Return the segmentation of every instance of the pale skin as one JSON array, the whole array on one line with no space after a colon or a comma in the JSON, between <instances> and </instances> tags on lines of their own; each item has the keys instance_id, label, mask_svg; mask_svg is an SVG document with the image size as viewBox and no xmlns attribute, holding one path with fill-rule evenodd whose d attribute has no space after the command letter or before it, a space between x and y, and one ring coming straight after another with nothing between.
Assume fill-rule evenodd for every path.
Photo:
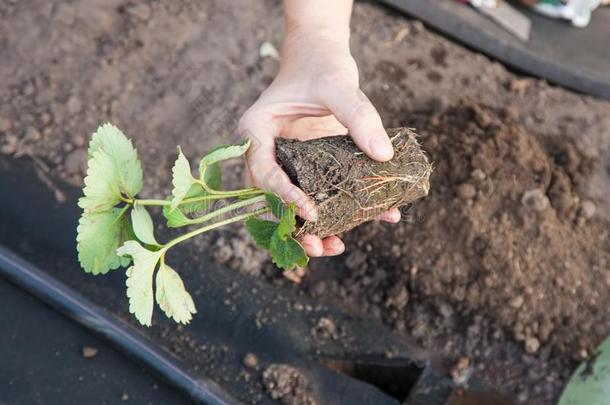
<instances>
[{"instance_id":1,"label":"pale skin","mask_svg":"<svg viewBox=\"0 0 610 405\"><path fill-rule=\"evenodd\" d=\"M251 177L257 187L276 192L287 202L296 202L300 217L314 221L317 217L315 204L304 192L294 185L277 164L274 147L275 138L280 137L307 140L326 136L349 133L360 149L370 157L379 161L387 161L393 157L393 149L378 112L360 89L357 65L351 55L349 45L349 24L353 0L284 0L285 18L285 39L281 51L281 64L278 74L272 83L242 117L239 127L242 136L250 138L253 142L248 155L248 166ZM330 256L341 254L346 249L340 238L335 235L322 239L314 235L303 235L301 242L309 257ZM395 223L401 219L399 209L393 209L378 216L379 220Z\"/></svg>"}]
</instances>

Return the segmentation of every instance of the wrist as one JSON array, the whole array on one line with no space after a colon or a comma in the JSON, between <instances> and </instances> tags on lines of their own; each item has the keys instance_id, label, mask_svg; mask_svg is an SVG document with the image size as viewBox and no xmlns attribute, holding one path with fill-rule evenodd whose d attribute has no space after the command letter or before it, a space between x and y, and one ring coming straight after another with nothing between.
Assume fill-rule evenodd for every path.
<instances>
[{"instance_id":1,"label":"wrist","mask_svg":"<svg viewBox=\"0 0 610 405\"><path fill-rule=\"evenodd\" d=\"M287 26L282 52L283 56L289 56L296 52L322 50L331 50L337 54L350 54L349 43L349 28L344 28L330 27L323 25L310 24L300 25Z\"/></svg>"}]
</instances>

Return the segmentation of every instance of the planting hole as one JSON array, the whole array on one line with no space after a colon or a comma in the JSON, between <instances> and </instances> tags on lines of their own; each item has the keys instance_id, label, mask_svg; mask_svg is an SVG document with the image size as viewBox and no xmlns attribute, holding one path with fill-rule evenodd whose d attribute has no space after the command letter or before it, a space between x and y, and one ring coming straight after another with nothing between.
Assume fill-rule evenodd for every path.
<instances>
[{"instance_id":1,"label":"planting hole","mask_svg":"<svg viewBox=\"0 0 610 405\"><path fill-rule=\"evenodd\" d=\"M373 385L385 393L401 402L407 398L412 388L417 382L423 370L424 369L413 363L393 365L362 363L340 360L319 358L318 362L328 368L364 382Z\"/></svg>"}]
</instances>

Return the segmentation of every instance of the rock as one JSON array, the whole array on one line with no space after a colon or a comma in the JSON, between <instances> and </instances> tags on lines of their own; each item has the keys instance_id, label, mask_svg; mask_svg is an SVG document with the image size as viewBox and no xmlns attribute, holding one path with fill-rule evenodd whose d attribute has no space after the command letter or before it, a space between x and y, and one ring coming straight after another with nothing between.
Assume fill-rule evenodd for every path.
<instances>
[{"instance_id":1,"label":"rock","mask_svg":"<svg viewBox=\"0 0 610 405\"><path fill-rule=\"evenodd\" d=\"M40 140L42 138L41 134L36 128L32 127L28 127L25 134L25 138L26 140L35 142Z\"/></svg>"},{"instance_id":2,"label":"rock","mask_svg":"<svg viewBox=\"0 0 610 405\"><path fill-rule=\"evenodd\" d=\"M72 174L78 174L83 173L86 171L88 155L86 149L77 149L69 153L64 162L67 173Z\"/></svg>"},{"instance_id":3,"label":"rock","mask_svg":"<svg viewBox=\"0 0 610 405\"><path fill-rule=\"evenodd\" d=\"M123 392L120 398L121 401L127 401L129 400L129 396L128 393L124 392L124 394Z\"/></svg>"},{"instance_id":4,"label":"rock","mask_svg":"<svg viewBox=\"0 0 610 405\"><path fill-rule=\"evenodd\" d=\"M263 42L260 47L259 50L259 54L261 58L265 58L269 57L276 60L280 60L280 55L278 51L272 43L268 42Z\"/></svg>"},{"instance_id":5,"label":"rock","mask_svg":"<svg viewBox=\"0 0 610 405\"><path fill-rule=\"evenodd\" d=\"M316 325L311 329L311 334L315 339L320 341L334 339L338 339L338 333L337 328L334 322L331 318L327 317L321 317L318 321Z\"/></svg>"},{"instance_id":6,"label":"rock","mask_svg":"<svg viewBox=\"0 0 610 405\"><path fill-rule=\"evenodd\" d=\"M438 311L443 318L447 319L453 316L454 312L453 308L449 304L445 302L440 302L437 306Z\"/></svg>"},{"instance_id":7,"label":"rock","mask_svg":"<svg viewBox=\"0 0 610 405\"><path fill-rule=\"evenodd\" d=\"M17 150L18 144L18 138L14 135L7 135L5 139L5 142L0 149L1 152L6 155L10 155L14 154Z\"/></svg>"},{"instance_id":8,"label":"rock","mask_svg":"<svg viewBox=\"0 0 610 405\"><path fill-rule=\"evenodd\" d=\"M451 368L450 373L452 379L454 383L458 385L462 385L466 384L469 378L472 373L472 369L470 366L470 359L464 356L460 357L453 367Z\"/></svg>"},{"instance_id":9,"label":"rock","mask_svg":"<svg viewBox=\"0 0 610 405\"><path fill-rule=\"evenodd\" d=\"M94 347L90 346L83 346L81 350L81 353L82 357L89 359L90 358L96 357L98 353L98 349Z\"/></svg>"},{"instance_id":10,"label":"rock","mask_svg":"<svg viewBox=\"0 0 610 405\"><path fill-rule=\"evenodd\" d=\"M408 292L404 284L397 284L393 287L392 287L388 293L387 301L386 302L386 306L392 306L398 309L403 309L407 305L409 296Z\"/></svg>"},{"instance_id":11,"label":"rock","mask_svg":"<svg viewBox=\"0 0 610 405\"><path fill-rule=\"evenodd\" d=\"M460 199L464 200L468 200L473 199L476 195L477 191L475 187L475 186L470 183L462 183L457 187L456 192L456 193Z\"/></svg>"},{"instance_id":12,"label":"rock","mask_svg":"<svg viewBox=\"0 0 610 405\"><path fill-rule=\"evenodd\" d=\"M529 209L540 212L548 208L550 204L549 199L541 189L533 189L525 192L521 199L522 206L523 205Z\"/></svg>"},{"instance_id":13,"label":"rock","mask_svg":"<svg viewBox=\"0 0 610 405\"><path fill-rule=\"evenodd\" d=\"M477 168L478 169L473 170L471 174L471 176L474 180L481 181L485 179L486 178L486 174L481 169Z\"/></svg>"},{"instance_id":14,"label":"rock","mask_svg":"<svg viewBox=\"0 0 610 405\"><path fill-rule=\"evenodd\" d=\"M257 368L257 367L259 363L258 359L256 355L252 353L248 353L244 356L243 361L243 363L246 367L254 369Z\"/></svg>"},{"instance_id":15,"label":"rock","mask_svg":"<svg viewBox=\"0 0 610 405\"><path fill-rule=\"evenodd\" d=\"M510 306L514 308L519 308L523 305L524 301L524 297L520 295L513 297L510 301Z\"/></svg>"},{"instance_id":16,"label":"rock","mask_svg":"<svg viewBox=\"0 0 610 405\"><path fill-rule=\"evenodd\" d=\"M596 210L596 204L592 201L588 200L584 200L581 204L579 212L581 216L582 217L586 219L590 219L594 217Z\"/></svg>"},{"instance_id":17,"label":"rock","mask_svg":"<svg viewBox=\"0 0 610 405\"><path fill-rule=\"evenodd\" d=\"M539 349L540 347L540 343L538 339L534 337L527 337L525 340L525 351L530 354L536 353Z\"/></svg>"},{"instance_id":18,"label":"rock","mask_svg":"<svg viewBox=\"0 0 610 405\"><path fill-rule=\"evenodd\" d=\"M225 264L231 260L233 253L231 247L224 237L220 237L216 242L216 248L212 250L212 255L218 264Z\"/></svg>"}]
</instances>

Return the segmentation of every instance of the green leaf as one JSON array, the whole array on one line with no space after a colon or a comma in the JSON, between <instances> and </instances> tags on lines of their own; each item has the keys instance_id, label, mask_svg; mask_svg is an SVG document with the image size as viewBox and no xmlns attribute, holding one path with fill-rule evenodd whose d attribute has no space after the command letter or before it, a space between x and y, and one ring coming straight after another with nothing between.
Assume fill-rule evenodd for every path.
<instances>
[{"instance_id":1,"label":"green leaf","mask_svg":"<svg viewBox=\"0 0 610 405\"><path fill-rule=\"evenodd\" d=\"M172 179L173 188L172 193L171 209L175 209L186 196L195 181L192 175L190 165L188 160L184 155L180 147L178 147L178 156L172 169L173 178Z\"/></svg>"},{"instance_id":2,"label":"green leaf","mask_svg":"<svg viewBox=\"0 0 610 405\"><path fill-rule=\"evenodd\" d=\"M78 206L88 212L99 212L109 210L121 201L121 194L115 171L114 162L106 153L101 150L96 150L90 158L88 162L87 174L84 180L85 186L83 190L84 194L78 201Z\"/></svg>"},{"instance_id":3,"label":"green leaf","mask_svg":"<svg viewBox=\"0 0 610 405\"><path fill-rule=\"evenodd\" d=\"M222 175L220 167L218 163L214 163L207 166L207 168L203 174L203 178L201 180L205 182L211 189L216 190L221 189L222 185Z\"/></svg>"},{"instance_id":4,"label":"green leaf","mask_svg":"<svg viewBox=\"0 0 610 405\"><path fill-rule=\"evenodd\" d=\"M286 239L282 239L278 233L279 232L274 232L271 239L270 246L270 252L273 262L279 267L285 270L289 270L293 268L297 265L304 266L308 263L308 258L303 248L298 241L291 237L287 237Z\"/></svg>"},{"instance_id":5,"label":"green leaf","mask_svg":"<svg viewBox=\"0 0 610 405\"><path fill-rule=\"evenodd\" d=\"M197 202L186 203L182 202L178 208L183 211L184 215L189 214L201 212L207 210L210 204L210 200L195 201ZM198 197L203 197L209 195L202 187L200 184L193 184L187 193L184 199Z\"/></svg>"},{"instance_id":6,"label":"green leaf","mask_svg":"<svg viewBox=\"0 0 610 405\"><path fill-rule=\"evenodd\" d=\"M168 266L163 263L160 267L156 277L156 300L161 309L164 311L168 318L173 318L177 323L187 324L191 321L192 315L197 312L191 295L185 289L184 284L178 273Z\"/></svg>"},{"instance_id":7,"label":"green leaf","mask_svg":"<svg viewBox=\"0 0 610 405\"><path fill-rule=\"evenodd\" d=\"M116 253L116 249L126 241L133 238L129 222L121 209L115 208L108 211L100 212L85 212L81 215L77 229L77 249L79 261L82 267L87 273L98 274L104 274L121 266L127 266L130 262L129 258L121 258Z\"/></svg>"},{"instance_id":8,"label":"green leaf","mask_svg":"<svg viewBox=\"0 0 610 405\"><path fill-rule=\"evenodd\" d=\"M118 128L108 123L99 127L93 135L89 145L89 162L88 177L93 176L86 185L89 187L89 192L95 195L100 195L95 189L99 183L107 183L111 185L113 193L122 193L130 197L132 197L139 193L142 187L142 168L135 149L132 144ZM104 153L110 162L97 163L105 166L105 171L94 170L91 174L91 161L99 158L102 154L98 152ZM87 187L85 187L85 196L88 196Z\"/></svg>"},{"instance_id":9,"label":"green leaf","mask_svg":"<svg viewBox=\"0 0 610 405\"><path fill-rule=\"evenodd\" d=\"M237 145L220 145L214 148L203 157L200 162L199 167L200 173L205 173L207 168L213 164L221 161L241 156L247 151L250 146L251 142L249 139Z\"/></svg>"},{"instance_id":10,"label":"green leaf","mask_svg":"<svg viewBox=\"0 0 610 405\"><path fill-rule=\"evenodd\" d=\"M610 396L610 337L607 337L597 349L591 357L580 364L570 379L561 396L558 405L578 405L582 404L591 405L606 405Z\"/></svg>"},{"instance_id":11,"label":"green leaf","mask_svg":"<svg viewBox=\"0 0 610 405\"><path fill-rule=\"evenodd\" d=\"M284 206L284 210L280 219L277 230L278 236L283 239L292 235L295 230L296 226L296 207L295 203L290 203L286 209Z\"/></svg>"},{"instance_id":12,"label":"green leaf","mask_svg":"<svg viewBox=\"0 0 610 405\"><path fill-rule=\"evenodd\" d=\"M170 206L167 205L163 207L163 214L167 221L167 226L171 228L176 228L188 225L191 223L191 219L186 216L180 207L172 210Z\"/></svg>"},{"instance_id":13,"label":"green leaf","mask_svg":"<svg viewBox=\"0 0 610 405\"><path fill-rule=\"evenodd\" d=\"M278 227L278 223L272 221L264 220L257 218L251 217L246 220L245 224L247 229L254 240L259 247L266 249L270 249L271 239L273 234Z\"/></svg>"},{"instance_id":14,"label":"green leaf","mask_svg":"<svg viewBox=\"0 0 610 405\"><path fill-rule=\"evenodd\" d=\"M135 204L131 212L131 219L134 233L137 238L142 242L149 245L153 245L157 246L161 245L156 241L154 234L154 225L151 217L146 208Z\"/></svg>"},{"instance_id":15,"label":"green leaf","mask_svg":"<svg viewBox=\"0 0 610 405\"><path fill-rule=\"evenodd\" d=\"M276 218L281 219L285 210L285 206L283 202L280 197L276 194L268 191L265 195L266 200L273 214Z\"/></svg>"},{"instance_id":16,"label":"green leaf","mask_svg":"<svg viewBox=\"0 0 610 405\"><path fill-rule=\"evenodd\" d=\"M154 300L153 291L153 276L156 265L164 251L160 250L154 252L144 248L137 241L127 241L117 250L117 254L121 256L132 256L134 264L127 271L127 296L129 299L129 310L143 326L151 326Z\"/></svg>"}]
</instances>

